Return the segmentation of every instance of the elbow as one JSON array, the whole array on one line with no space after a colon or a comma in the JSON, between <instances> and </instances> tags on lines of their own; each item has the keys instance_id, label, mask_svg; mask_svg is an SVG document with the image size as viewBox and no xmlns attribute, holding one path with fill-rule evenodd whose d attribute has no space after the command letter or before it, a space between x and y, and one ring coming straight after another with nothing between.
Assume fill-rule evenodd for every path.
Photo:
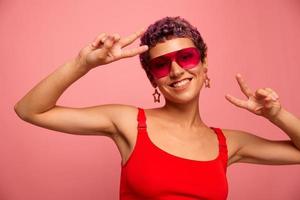
<instances>
[{"instance_id":1,"label":"elbow","mask_svg":"<svg viewBox=\"0 0 300 200\"><path fill-rule=\"evenodd\" d=\"M22 119L24 116L22 115L18 106L18 104L17 102L14 106L14 111L17 115L18 117Z\"/></svg>"},{"instance_id":2,"label":"elbow","mask_svg":"<svg viewBox=\"0 0 300 200\"><path fill-rule=\"evenodd\" d=\"M20 119L24 120L25 121L29 120L28 119L28 117L25 113L25 111L24 113L17 102L14 106L14 111Z\"/></svg>"},{"instance_id":3,"label":"elbow","mask_svg":"<svg viewBox=\"0 0 300 200\"><path fill-rule=\"evenodd\" d=\"M20 111L19 113L18 103L17 102L14 106L14 111L20 118L20 113L19 115Z\"/></svg>"}]
</instances>

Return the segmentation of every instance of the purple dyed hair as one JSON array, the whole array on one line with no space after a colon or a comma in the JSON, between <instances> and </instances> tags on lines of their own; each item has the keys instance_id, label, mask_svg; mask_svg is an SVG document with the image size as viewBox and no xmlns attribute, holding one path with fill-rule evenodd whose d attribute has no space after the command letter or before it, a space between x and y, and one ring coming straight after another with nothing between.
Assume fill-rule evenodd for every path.
<instances>
[{"instance_id":1,"label":"purple dyed hair","mask_svg":"<svg viewBox=\"0 0 300 200\"><path fill-rule=\"evenodd\" d=\"M201 58L201 62L203 63L207 55L207 47L200 34L196 27L192 26L188 21L178 16L176 17L165 17L155 22L148 27L146 31L141 38L140 46L143 45L149 45L149 50L139 55L140 61L142 66L146 73L148 78L151 82L154 80L149 70L148 65L150 58L149 52L150 48L154 47L157 43L165 41L166 39L173 38L183 37L190 38L194 42L195 46L199 49Z\"/></svg>"}]
</instances>

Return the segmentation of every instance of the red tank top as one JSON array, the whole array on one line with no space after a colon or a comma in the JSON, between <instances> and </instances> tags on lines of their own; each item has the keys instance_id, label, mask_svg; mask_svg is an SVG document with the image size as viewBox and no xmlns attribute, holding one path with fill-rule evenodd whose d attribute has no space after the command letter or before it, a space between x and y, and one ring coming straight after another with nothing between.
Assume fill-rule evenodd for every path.
<instances>
[{"instance_id":1,"label":"red tank top","mask_svg":"<svg viewBox=\"0 0 300 200\"><path fill-rule=\"evenodd\" d=\"M226 140L220 128L209 127L216 133L219 143L219 153L216 159L205 161L201 161L193 160L176 156L165 151L153 144L147 134L146 117L143 109L138 107L138 133L135 146L129 158L125 164L121 166L120 193L120 200L207 200L224 200L227 198L228 188L226 173L227 169L227 151Z\"/></svg>"}]
</instances>

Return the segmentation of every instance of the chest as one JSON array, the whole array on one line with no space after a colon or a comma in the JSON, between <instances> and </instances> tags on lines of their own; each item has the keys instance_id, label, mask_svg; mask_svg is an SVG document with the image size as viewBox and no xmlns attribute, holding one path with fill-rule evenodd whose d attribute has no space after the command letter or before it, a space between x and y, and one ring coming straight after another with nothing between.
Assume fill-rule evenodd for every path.
<instances>
[{"instance_id":1,"label":"chest","mask_svg":"<svg viewBox=\"0 0 300 200\"><path fill-rule=\"evenodd\" d=\"M139 132L129 157L122 166L121 185L121 196L136 197L136 199L151 199L155 198L164 199L226 199L227 191L227 181L224 167L218 159L214 159L218 156L218 140L214 132L211 138L197 135L190 134L189 136L183 136L181 132L173 131L167 131L161 128L159 134L154 134L152 129L148 127L147 132L143 131ZM207 157L206 150L213 150L215 154L213 157Z\"/></svg>"},{"instance_id":2,"label":"chest","mask_svg":"<svg viewBox=\"0 0 300 200\"><path fill-rule=\"evenodd\" d=\"M213 131L207 129L205 132L201 132L201 130L195 130L191 131L161 127L155 126L150 124L147 129L147 133L146 133L148 141L152 144L152 146L167 154L170 154L174 156L179 158L192 160L199 161L206 161L215 159L218 155L219 149L219 144L217 136Z\"/></svg>"},{"instance_id":3,"label":"chest","mask_svg":"<svg viewBox=\"0 0 300 200\"><path fill-rule=\"evenodd\" d=\"M219 151L219 143L216 135L213 130L209 128L189 131L163 126L158 125L154 123L151 123L151 120L147 120L147 138L153 147L157 149L163 153L172 155L180 158L193 160L200 161L206 161L215 159L218 155ZM115 142L117 145L121 155L123 164L127 162L131 155L134 149L136 144L138 131L137 130L137 123L132 123L131 125L127 123L128 124L120 129L121 133L119 138L116 138ZM234 151L231 147L231 142L228 142L229 139L227 138L228 155L230 160L230 158ZM228 137L226 133L224 132L224 136Z\"/></svg>"},{"instance_id":4,"label":"chest","mask_svg":"<svg viewBox=\"0 0 300 200\"><path fill-rule=\"evenodd\" d=\"M147 129L149 139L153 144L156 147L169 154L177 156L181 158L185 158L193 160L211 160L217 156L217 143L216 138L212 137L213 139L199 138L195 137L192 142L191 139L192 138L182 139L174 134L171 136L172 130L169 132L165 130L160 132L160 129L154 130L150 128ZM132 127L128 126L125 128L121 129L122 133L114 141L120 153L122 160L122 164L126 163L130 157L135 146L137 138L137 132L136 123ZM223 131L226 141L228 152L228 158L227 167L234 163L237 150L238 150L238 144L233 137L230 136L230 132L224 128ZM159 134L154 134L152 133L161 133Z\"/></svg>"}]
</instances>

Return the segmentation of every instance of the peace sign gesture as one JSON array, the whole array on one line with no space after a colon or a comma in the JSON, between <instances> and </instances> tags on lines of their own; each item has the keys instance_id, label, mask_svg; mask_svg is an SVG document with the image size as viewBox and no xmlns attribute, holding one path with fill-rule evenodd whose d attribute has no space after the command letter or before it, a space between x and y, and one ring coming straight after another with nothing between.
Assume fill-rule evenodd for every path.
<instances>
[{"instance_id":1,"label":"peace sign gesture","mask_svg":"<svg viewBox=\"0 0 300 200\"><path fill-rule=\"evenodd\" d=\"M271 119L275 117L279 112L281 109L281 105L279 101L279 97L275 91L274 91L270 88L263 88L257 89L254 94L250 88L249 88L244 80L240 74L236 74L236 78L240 87L242 91L248 98L248 100L242 100L232 96L228 94L225 95L225 97L228 101L237 106L248 110L254 114L266 117L267 119Z\"/></svg>"},{"instance_id":2,"label":"peace sign gesture","mask_svg":"<svg viewBox=\"0 0 300 200\"><path fill-rule=\"evenodd\" d=\"M91 69L98 66L107 64L120 59L134 56L144 52L148 50L148 46L145 45L130 49L122 49L125 47L134 42L138 38L145 32L145 28L144 28L126 37L121 38L121 36L116 33L111 35L104 33L99 34L92 43L81 49L76 59L80 66L89 69Z\"/></svg>"}]
</instances>

